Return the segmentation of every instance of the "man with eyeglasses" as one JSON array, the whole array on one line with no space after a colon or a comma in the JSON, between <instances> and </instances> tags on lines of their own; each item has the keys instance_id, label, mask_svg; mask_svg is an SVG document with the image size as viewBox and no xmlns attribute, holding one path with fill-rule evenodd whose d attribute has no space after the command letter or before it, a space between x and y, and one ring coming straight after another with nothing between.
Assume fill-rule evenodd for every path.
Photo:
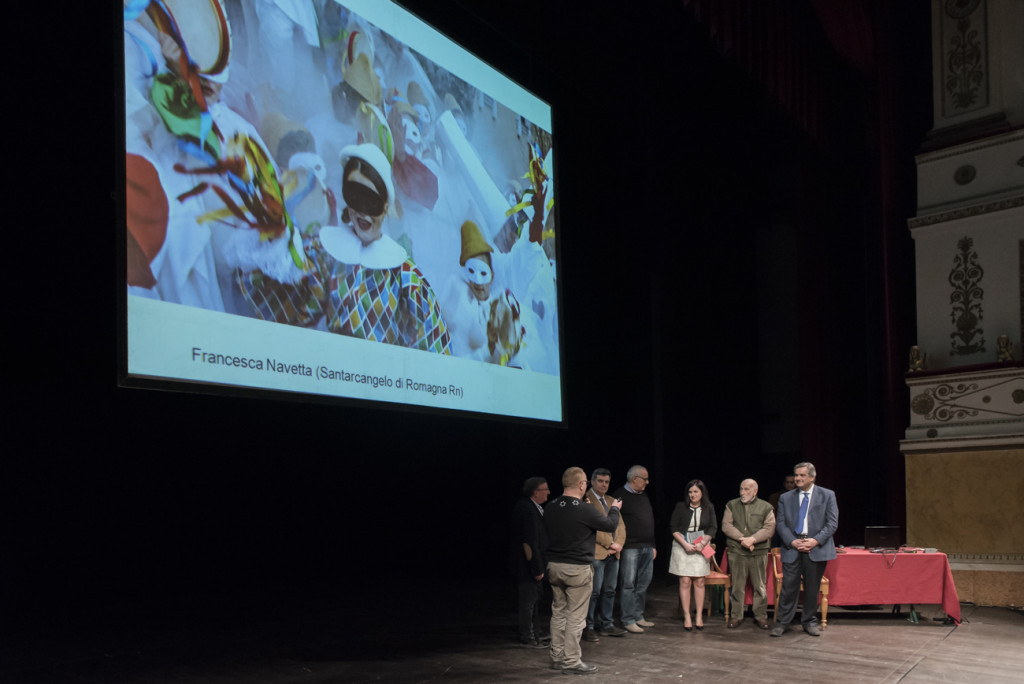
<instances>
[{"instance_id":1,"label":"man with eyeglasses","mask_svg":"<svg viewBox=\"0 0 1024 684\"><path fill-rule=\"evenodd\" d=\"M627 535L620 561L620 585L621 619L623 628L632 633L638 634L656 625L644 618L647 590L653 577L653 563L656 557L654 512L650 501L644 492L650 480L648 471L643 465L634 465L627 471L627 483L615 492L614 496L622 501L621 515L627 529Z\"/></svg>"},{"instance_id":2,"label":"man with eyeglasses","mask_svg":"<svg viewBox=\"0 0 1024 684\"><path fill-rule=\"evenodd\" d=\"M544 510L543 505L548 499L550 489L545 477L531 477L524 482L522 496L517 500L512 513L511 555L513 570L518 585L518 625L520 642L524 647L547 648L547 638L537 636L535 625L540 600L543 593L543 580L546 569L548 540L543 521Z\"/></svg>"}]
</instances>

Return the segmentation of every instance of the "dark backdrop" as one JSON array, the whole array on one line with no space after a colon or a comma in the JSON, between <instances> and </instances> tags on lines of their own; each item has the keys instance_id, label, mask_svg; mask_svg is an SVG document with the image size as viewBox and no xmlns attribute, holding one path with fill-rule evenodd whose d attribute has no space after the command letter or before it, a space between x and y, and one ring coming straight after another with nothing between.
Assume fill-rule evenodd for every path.
<instances>
[{"instance_id":1,"label":"dark backdrop","mask_svg":"<svg viewBox=\"0 0 1024 684\"><path fill-rule=\"evenodd\" d=\"M120 140L120 10L101 17L79 7L45 64L63 75L59 106L37 106L23 156L39 166L14 193L23 209L9 228L16 320L8 324L3 502L2 589L6 616L30 617L46 606L73 620L198 596L227 605L257 593L329 586L352 590L390 578L504 578L507 514L524 478L544 474L554 485L569 465L611 467L617 487L633 462L650 467L652 494L662 527L690 477L704 478L719 510L748 475L759 479L765 498L800 457L819 463L819 483L837 489L842 514L839 541L859 543L862 525L903 520L902 463L895 440L907 421L893 406L902 397L889 358L912 342L912 277L889 284L885 273L914 273L905 219L913 209L912 153L929 125L928 2L909 2L878 19L885 3L862 3L889 58L868 72L852 67L832 49L807 2L781 3L800 17L791 40L814 43L830 71L803 93L821 115L812 127L765 86L764 63L743 62L703 15L675 3L633 2L638 15L571 11L572 3L483 3L409 0L405 4L554 104L558 155L566 428L303 402L126 389L117 387L118 216ZM795 414L801 438L791 449L764 454L758 333L775 308L797 312L792 346L769 351L801 387L799 406L767 408ZM793 226L798 242L790 276L800 289L799 301L758 303L758 233L780 222ZM878 189L884 176L894 200L883 206Z\"/></svg>"}]
</instances>

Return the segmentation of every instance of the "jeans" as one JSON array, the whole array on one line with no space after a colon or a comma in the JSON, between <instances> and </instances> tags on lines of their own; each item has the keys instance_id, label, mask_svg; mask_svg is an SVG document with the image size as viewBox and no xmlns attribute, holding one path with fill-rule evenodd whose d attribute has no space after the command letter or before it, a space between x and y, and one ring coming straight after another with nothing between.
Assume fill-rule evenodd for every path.
<instances>
[{"instance_id":1,"label":"jeans","mask_svg":"<svg viewBox=\"0 0 1024 684\"><path fill-rule=\"evenodd\" d=\"M594 570L593 588L587 618L587 628L608 629L614 627L613 618L615 596L618 580L619 560L613 553L604 559L595 561L592 566Z\"/></svg>"},{"instance_id":2,"label":"jeans","mask_svg":"<svg viewBox=\"0 0 1024 684\"><path fill-rule=\"evenodd\" d=\"M649 547L623 549L621 553L620 568L620 575L621 619L624 626L633 624L644 619L644 612L646 601L646 594L653 577L654 547Z\"/></svg>"}]
</instances>

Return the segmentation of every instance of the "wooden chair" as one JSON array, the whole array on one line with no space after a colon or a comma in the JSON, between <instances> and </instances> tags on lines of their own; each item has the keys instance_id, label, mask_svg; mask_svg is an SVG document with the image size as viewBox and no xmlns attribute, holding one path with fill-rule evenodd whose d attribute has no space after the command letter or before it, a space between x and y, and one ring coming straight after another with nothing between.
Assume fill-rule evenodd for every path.
<instances>
[{"instance_id":1,"label":"wooden chair","mask_svg":"<svg viewBox=\"0 0 1024 684\"><path fill-rule=\"evenodd\" d=\"M705 583L705 590L710 586L720 585L724 587L724 608L725 620L728 624L730 609L730 597L731 579L730 575L722 572L715 556L712 556L709 560L711 568L710 574L704 577ZM711 608L711 603L710 598L706 593L705 605L700 608L706 611L707 617L710 618ZM678 616L682 616L681 600L677 600L676 609ZM715 548L714 544L711 548Z\"/></svg>"},{"instance_id":2,"label":"wooden chair","mask_svg":"<svg viewBox=\"0 0 1024 684\"><path fill-rule=\"evenodd\" d=\"M773 623L777 621L778 608L782 585L783 567L781 560L781 550L778 546L771 549L769 557L774 577L775 610L773 612ZM824 630L827 626L828 595L830 587L828 578L823 577L821 581L819 591L821 598L820 602L822 615L822 621L821 626ZM803 592L803 584L801 581L800 591Z\"/></svg>"},{"instance_id":3,"label":"wooden chair","mask_svg":"<svg viewBox=\"0 0 1024 684\"><path fill-rule=\"evenodd\" d=\"M715 556L711 556L710 561L711 571L709 575L705 577L705 587L719 585L724 587L724 611L726 624L729 622L730 608L731 575L722 572ZM710 601L706 603L708 617L710 617Z\"/></svg>"}]
</instances>

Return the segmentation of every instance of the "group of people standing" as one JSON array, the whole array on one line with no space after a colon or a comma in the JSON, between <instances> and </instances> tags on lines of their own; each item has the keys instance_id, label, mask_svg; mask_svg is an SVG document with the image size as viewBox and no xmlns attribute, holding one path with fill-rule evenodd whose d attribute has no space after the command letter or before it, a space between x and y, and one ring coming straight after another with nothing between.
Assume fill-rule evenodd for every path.
<instances>
[{"instance_id":1,"label":"group of people standing","mask_svg":"<svg viewBox=\"0 0 1024 684\"><path fill-rule=\"evenodd\" d=\"M609 496L611 473L606 467L594 470L588 483L584 469L572 466L562 475L563 494L549 503L550 487L542 476L528 479L513 512L513 549L519 589L519 638L524 647L549 648L553 670L582 674L596 672L598 666L581 661L581 640L596 642L603 636L623 637L628 633L639 634L656 625L645 618L646 598L657 553L653 511L646 489L651 479L644 465L630 467L625 484ZM777 507L757 496L759 486L752 478L741 481L740 496L727 502L721 520L721 532L726 536L731 584L729 629L743 624L746 587L751 586L755 625L779 638L789 630L803 586L802 628L811 636L821 636L816 617L820 584L828 560L836 557L833 536L839 524L835 492L816 485L815 465L805 461L794 466L793 489L780 494ZM669 522L673 540L668 572L678 577L684 630L701 630L706 578L710 573L719 521L705 484L696 478L686 485L687 499L677 504ZM773 629L767 619L766 567L773 539L780 539L783 580ZM543 636L536 624L537 608L544 594L545 580L552 593L550 637ZM616 592L619 596L621 629L613 620Z\"/></svg>"},{"instance_id":2,"label":"group of people standing","mask_svg":"<svg viewBox=\"0 0 1024 684\"><path fill-rule=\"evenodd\" d=\"M519 639L524 646L550 649L553 669L589 673L597 669L581 660L580 638L596 642L600 636L623 636L626 632L641 633L655 624L645 619L646 594L653 576L653 565L656 554L654 512L645 491L650 479L646 467L637 464L628 470L626 483L610 495L611 471L600 467L592 473L589 490L587 474L579 467L568 468L562 476L563 494L545 505L551 490L543 477L530 478L524 483L523 496L513 509L513 557L519 588ZM536 616L547 585L552 591L552 612L550 637L544 637L537 629ZM619 597L621 628L616 626L612 618L617 593Z\"/></svg>"}]
</instances>

